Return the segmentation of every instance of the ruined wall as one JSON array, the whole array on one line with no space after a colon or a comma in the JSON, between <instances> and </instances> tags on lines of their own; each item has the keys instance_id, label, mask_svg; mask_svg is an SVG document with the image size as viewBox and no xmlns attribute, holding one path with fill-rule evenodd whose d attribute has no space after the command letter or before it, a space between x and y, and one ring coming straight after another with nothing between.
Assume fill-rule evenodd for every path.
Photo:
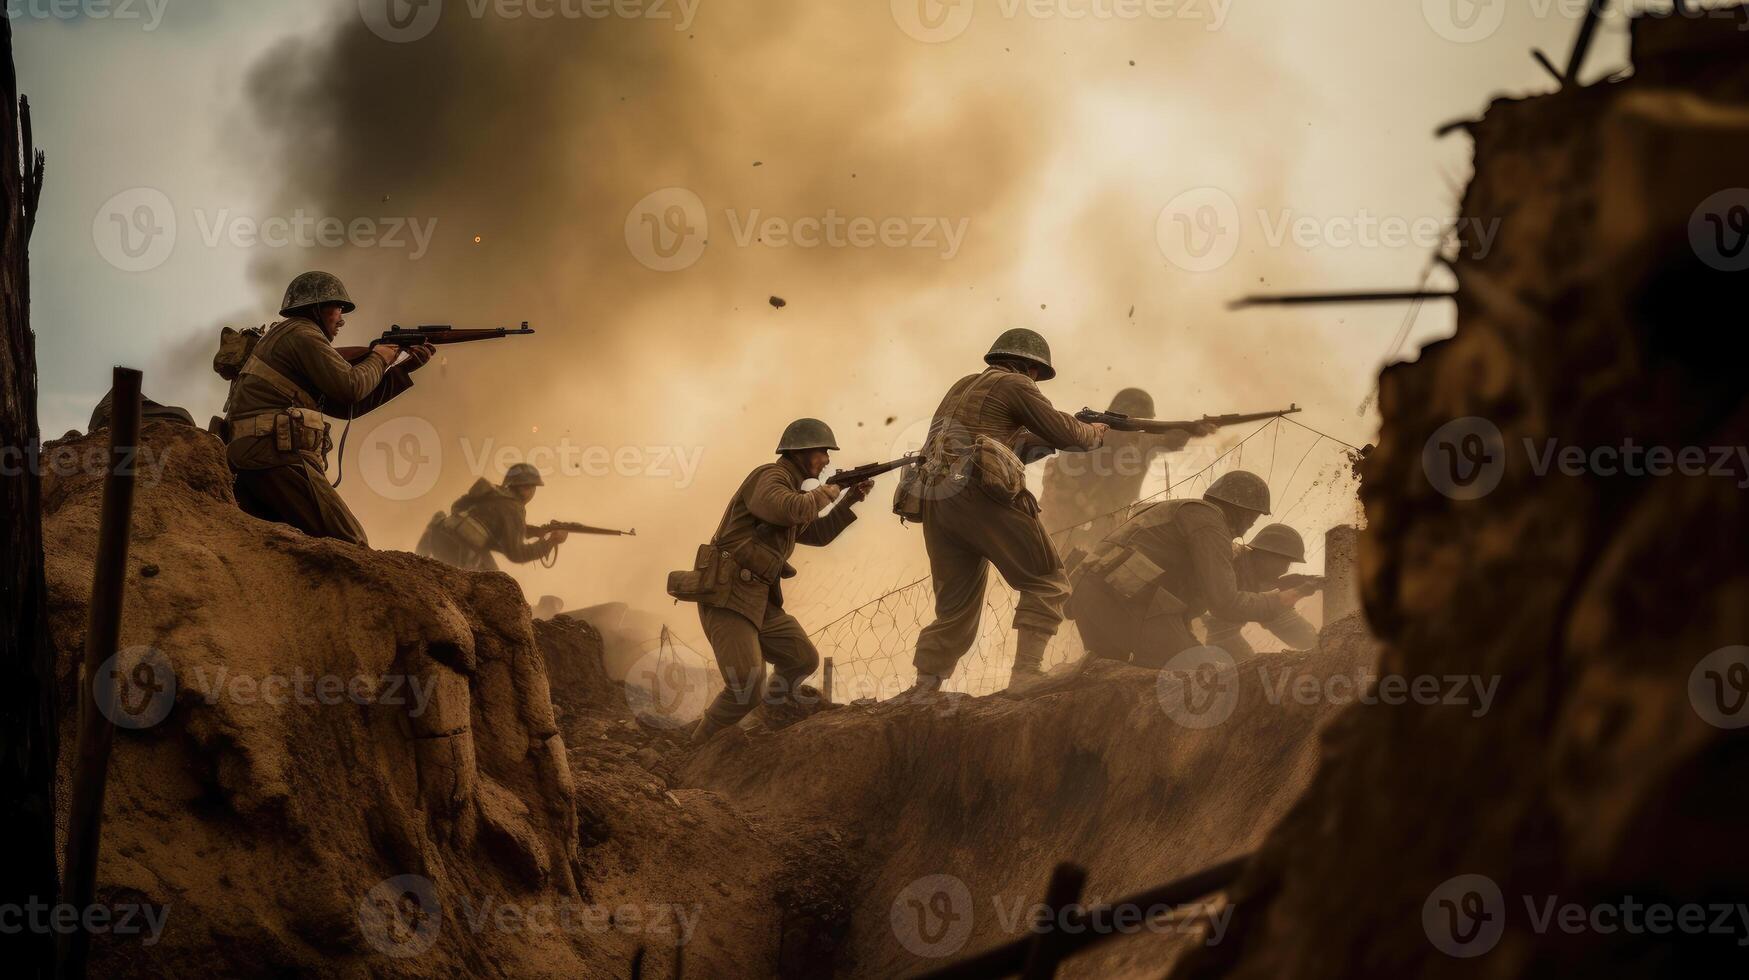
<instances>
[{"instance_id":1,"label":"ruined wall","mask_svg":"<svg viewBox=\"0 0 1749 980\"><path fill-rule=\"evenodd\" d=\"M1385 648L1380 671L1409 678L1484 675L1500 681L1494 708L1480 716L1459 703L1356 706L1330 728L1321 772L1230 896L1237 908L1231 940L1191 958L1174 977L1673 976L1717 972L1718 956L1742 961L1748 923L1712 912L1749 896L1749 854L1741 844L1749 684L1749 583L1742 447L1749 444L1741 305L1749 254L1749 40L1736 17L1637 21L1634 78L1492 107L1475 131L1476 171L1461 213L1502 222L1493 252L1457 262L1460 322L1455 335L1381 377L1381 442L1364 469L1367 524L1360 555L1365 609ZM1629 445L1671 452L1701 449L1704 472L1622 473ZM1700 929L1677 929L1674 913L1690 903L1706 907ZM1579 928L1549 922L1550 907L1579 907ZM1670 908L1663 933L1648 931L1647 905ZM1615 911L1630 900L1641 908L1637 929ZM1543 467L1551 446L1579 463Z\"/></svg>"}]
</instances>

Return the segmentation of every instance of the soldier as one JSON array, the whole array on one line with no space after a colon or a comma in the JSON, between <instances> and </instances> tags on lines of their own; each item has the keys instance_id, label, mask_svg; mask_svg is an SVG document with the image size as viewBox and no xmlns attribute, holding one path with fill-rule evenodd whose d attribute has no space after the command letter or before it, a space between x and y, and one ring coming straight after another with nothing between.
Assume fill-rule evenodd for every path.
<instances>
[{"instance_id":1,"label":"soldier","mask_svg":"<svg viewBox=\"0 0 1749 980\"><path fill-rule=\"evenodd\" d=\"M1233 563L1237 588L1243 592L1260 592L1286 574L1291 564L1305 562L1303 539L1297 531L1283 523L1266 525L1245 545L1241 547ZM1317 645L1318 631L1294 609L1289 608L1262 622L1262 626L1295 650L1308 650ZM1246 623L1225 619L1211 613L1205 620L1207 645L1221 647L1237 660L1254 655L1255 651L1241 633Z\"/></svg>"},{"instance_id":2,"label":"soldier","mask_svg":"<svg viewBox=\"0 0 1749 980\"><path fill-rule=\"evenodd\" d=\"M1259 476L1237 469L1214 481L1201 499L1174 499L1148 505L1112 534L1075 571L1072 610L1088 649L1099 656L1157 669L1178 653L1199 645L1189 624L1206 611L1228 622L1272 621L1314 590L1305 587L1260 593L1241 591L1234 572L1232 543L1270 510L1269 487Z\"/></svg>"},{"instance_id":3,"label":"soldier","mask_svg":"<svg viewBox=\"0 0 1749 980\"><path fill-rule=\"evenodd\" d=\"M1108 426L1085 424L1053 407L1036 385L1055 376L1047 342L1036 332L1021 328L1002 333L985 357L988 369L955 382L936 410L925 449L922 523L936 601L936 618L918 637L914 661L918 676L909 694L937 691L975 639L990 564L1021 594L1013 622L1018 635L1011 684L1040 674L1045 647L1061 623L1069 589L1060 557L1040 521L1038 502L1026 488L1022 461L1043 447L1081 451L1099 448Z\"/></svg>"},{"instance_id":4,"label":"soldier","mask_svg":"<svg viewBox=\"0 0 1749 980\"><path fill-rule=\"evenodd\" d=\"M1078 548L1090 550L1127 518L1127 510L1141 498L1142 486L1155 461L1169 452L1181 451L1192 436L1207 436L1219 430L1214 426L1203 422L1194 429L1158 434L1131 432L1109 432L1101 449L1085 453L1057 455L1046 463L1040 504L1044 521L1052 528L1069 528L1059 539L1059 550L1066 555ZM1153 418L1156 409L1150 393L1138 388L1125 388L1113 398L1108 411L1136 418Z\"/></svg>"},{"instance_id":5,"label":"soldier","mask_svg":"<svg viewBox=\"0 0 1749 980\"><path fill-rule=\"evenodd\" d=\"M818 667L818 653L797 618L784 611L781 581L796 574L788 562L796 545L826 546L857 518L852 507L866 497L874 483L868 480L846 490L828 483L802 492L802 482L819 477L837 446L831 428L817 419L799 419L786 428L777 448L779 460L756 467L736 490L710 544L700 552L711 565L703 571L706 582L719 583L698 597L701 623L718 662L726 686L704 713L692 735L692 744L701 744L750 713L761 691L768 707L798 709L797 686ZM766 662L776 669L769 687L765 686ZM838 505L822 517L821 510L836 500Z\"/></svg>"},{"instance_id":6,"label":"soldier","mask_svg":"<svg viewBox=\"0 0 1749 980\"><path fill-rule=\"evenodd\" d=\"M355 307L339 278L324 272L308 272L291 281L279 310L284 319L266 331L241 369L226 404L227 458L235 474L238 504L245 512L262 519L289 524L313 536L334 538L367 546L365 531L324 476L331 439L323 413L356 417L380 406L412 386L409 374L427 363L435 349L425 345L405 349L409 359L395 366L396 348L378 347L356 365L349 364L331 345Z\"/></svg>"},{"instance_id":7,"label":"soldier","mask_svg":"<svg viewBox=\"0 0 1749 980\"><path fill-rule=\"evenodd\" d=\"M526 563L544 559L569 537L565 531L541 532L527 524L526 507L544 482L538 470L529 463L518 463L509 468L501 486L496 486L481 477L465 495L454 502L447 516L441 513L433 517L415 551L467 570L493 571L499 569L491 553L497 551L513 562Z\"/></svg>"}]
</instances>

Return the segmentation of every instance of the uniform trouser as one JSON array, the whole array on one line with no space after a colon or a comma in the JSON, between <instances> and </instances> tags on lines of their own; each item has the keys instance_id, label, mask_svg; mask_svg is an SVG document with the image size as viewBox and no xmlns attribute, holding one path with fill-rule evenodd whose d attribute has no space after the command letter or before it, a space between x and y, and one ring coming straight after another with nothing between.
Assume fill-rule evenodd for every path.
<instances>
[{"instance_id":1,"label":"uniform trouser","mask_svg":"<svg viewBox=\"0 0 1749 980\"><path fill-rule=\"evenodd\" d=\"M261 469L236 470L235 491L239 506L244 512L261 519L288 524L314 537L329 537L368 547L365 531L336 491L320 473L306 464L288 464Z\"/></svg>"},{"instance_id":2,"label":"uniform trouser","mask_svg":"<svg viewBox=\"0 0 1749 980\"><path fill-rule=\"evenodd\" d=\"M1154 669L1162 668L1174 655L1200 645L1184 616L1159 616L1143 618L1150 597L1124 602L1096 577L1087 576L1078 581L1074 597L1076 622L1086 648L1100 658L1133 663L1138 666Z\"/></svg>"},{"instance_id":3,"label":"uniform trouser","mask_svg":"<svg viewBox=\"0 0 1749 980\"><path fill-rule=\"evenodd\" d=\"M771 663L776 673L766 697L773 700L793 700L797 686L817 669L820 656L798 620L775 605L768 605L762 624L757 625L737 611L700 604L700 621L715 655L726 686L705 712L714 723L724 727L733 725L754 709L765 685L766 663Z\"/></svg>"},{"instance_id":4,"label":"uniform trouser","mask_svg":"<svg viewBox=\"0 0 1749 980\"><path fill-rule=\"evenodd\" d=\"M919 672L947 678L976 639L990 565L994 564L1000 574L1020 595L1013 621L1013 628L1054 635L1063 619L1069 588L1060 557L1038 517L1015 503L1000 502L979 488L970 486L937 500L924 500L923 529L935 596L935 620L920 632L913 663Z\"/></svg>"}]
</instances>

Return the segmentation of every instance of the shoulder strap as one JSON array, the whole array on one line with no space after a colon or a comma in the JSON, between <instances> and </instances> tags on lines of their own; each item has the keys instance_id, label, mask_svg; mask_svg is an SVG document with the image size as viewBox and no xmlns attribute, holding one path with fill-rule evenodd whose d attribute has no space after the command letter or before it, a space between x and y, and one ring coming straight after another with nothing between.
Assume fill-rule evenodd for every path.
<instances>
[{"instance_id":1,"label":"shoulder strap","mask_svg":"<svg viewBox=\"0 0 1749 980\"><path fill-rule=\"evenodd\" d=\"M285 333L284 327L292 321L284 320L272 327L257 343L238 374L259 378L284 396L292 400L296 407L312 410L318 410L318 401L307 391L278 370L267 363L263 355L276 349L278 339Z\"/></svg>"},{"instance_id":2,"label":"shoulder strap","mask_svg":"<svg viewBox=\"0 0 1749 980\"><path fill-rule=\"evenodd\" d=\"M1001 373L992 368L988 368L967 382L941 420L942 424L930 432L928 444L923 454L926 458L933 459L939 454L941 448L940 443L945 436L950 424L958 423L971 399L976 394L983 394L993 387Z\"/></svg>"}]
</instances>

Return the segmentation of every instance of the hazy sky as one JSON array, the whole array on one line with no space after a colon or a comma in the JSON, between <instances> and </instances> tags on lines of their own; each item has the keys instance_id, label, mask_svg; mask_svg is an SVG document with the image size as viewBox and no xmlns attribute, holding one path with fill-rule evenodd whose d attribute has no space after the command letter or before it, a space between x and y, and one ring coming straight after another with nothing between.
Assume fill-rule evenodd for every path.
<instances>
[{"instance_id":1,"label":"hazy sky","mask_svg":"<svg viewBox=\"0 0 1749 980\"><path fill-rule=\"evenodd\" d=\"M1061 376L1044 390L1064 408L1105 404L1119 387L1143 385L1170 417L1301 404L1304 422L1354 444L1372 441L1377 419L1362 407L1403 319L1397 306L1227 313L1224 302L1247 291L1415 286L1434 248L1428 231L1455 218L1471 155L1467 136L1433 137L1437 124L1481 114L1491 97L1547 92L1552 82L1527 54L1536 45L1564 62L1581 3L1423 0L991 0L807 3L778 0L621 0L623 17L581 0L449 0L385 21L382 0L119 1L75 5L11 0L20 78L50 163L31 259L45 435L83 426L115 363L143 367L147 394L208 418L224 395L209 367L218 327L270 321L286 277L308 267L345 275L361 305L340 342L360 343L392 321L487 326L534 320L538 336L449 352L406 397L354 426L343 492L380 547L410 548L424 522L473 482L523 458L555 467L530 515L640 528L639 540L570 543L556 569L516 568L531 597L555 592L573 606L618 599L662 609L661 579L708 536L728 494L794 416L821 416L837 427L846 466L907 449L945 388L1009 325L1034 326L1054 342ZM816 590L921 571L920 539L885 516L885 482L861 526L803 567ZM1602 34L1588 77L1624 66L1625 27L1617 16ZM1451 329L1449 308L1423 310L1404 354ZM1307 530L1354 516L1337 500ZM849 596L817 601L819 616L843 609Z\"/></svg>"}]
</instances>

